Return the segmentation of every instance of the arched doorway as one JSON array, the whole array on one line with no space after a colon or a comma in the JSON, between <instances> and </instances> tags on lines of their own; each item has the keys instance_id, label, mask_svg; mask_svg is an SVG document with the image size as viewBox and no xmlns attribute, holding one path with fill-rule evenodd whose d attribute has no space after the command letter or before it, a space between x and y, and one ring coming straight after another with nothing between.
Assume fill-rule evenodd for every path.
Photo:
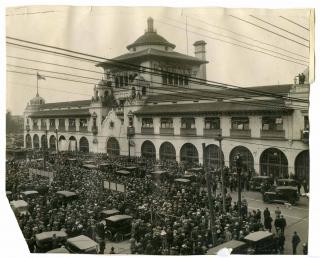
<instances>
[{"instance_id":1,"label":"arched doorway","mask_svg":"<svg viewBox=\"0 0 320 258\"><path fill-rule=\"evenodd\" d=\"M25 140L26 144L26 148L32 148L32 140L30 135L28 134L27 133Z\"/></svg>"},{"instance_id":2,"label":"arched doorway","mask_svg":"<svg viewBox=\"0 0 320 258\"><path fill-rule=\"evenodd\" d=\"M235 156L236 158L237 154L240 154L242 161L243 165L242 170L244 173L251 171L252 173L254 170L254 159L252 154L250 150L247 148L243 146L238 146L234 148L233 148L230 154L229 158L230 168L236 168L235 161Z\"/></svg>"},{"instance_id":3,"label":"arched doorway","mask_svg":"<svg viewBox=\"0 0 320 258\"><path fill-rule=\"evenodd\" d=\"M79 148L80 152L83 152L88 153L89 151L89 143L87 138L86 137L82 137L79 142Z\"/></svg>"},{"instance_id":4,"label":"arched doorway","mask_svg":"<svg viewBox=\"0 0 320 258\"><path fill-rule=\"evenodd\" d=\"M204 159L205 165L214 168L219 168L220 166L220 149L217 145L211 144L205 147ZM224 156L223 152L221 152L222 156L222 162L224 166Z\"/></svg>"},{"instance_id":5,"label":"arched doorway","mask_svg":"<svg viewBox=\"0 0 320 258\"><path fill-rule=\"evenodd\" d=\"M113 137L112 137L108 139L106 146L107 154L110 156L119 156L120 154L120 147L119 143L117 139Z\"/></svg>"},{"instance_id":6,"label":"arched doorway","mask_svg":"<svg viewBox=\"0 0 320 258\"><path fill-rule=\"evenodd\" d=\"M304 150L298 154L295 160L295 174L296 178L301 180L301 181L305 179L308 183L309 179L309 157L309 150Z\"/></svg>"},{"instance_id":7,"label":"arched doorway","mask_svg":"<svg viewBox=\"0 0 320 258\"><path fill-rule=\"evenodd\" d=\"M141 156L148 159L155 160L156 158L156 150L154 144L152 142L147 140L148 141L143 142L142 146L141 147Z\"/></svg>"},{"instance_id":8,"label":"arched doorway","mask_svg":"<svg viewBox=\"0 0 320 258\"><path fill-rule=\"evenodd\" d=\"M39 149L40 148L39 137L36 133L33 137L33 148L35 149Z\"/></svg>"},{"instance_id":9,"label":"arched doorway","mask_svg":"<svg viewBox=\"0 0 320 258\"><path fill-rule=\"evenodd\" d=\"M69 139L69 143L68 150L71 151L77 151L77 141L75 137L73 136L72 135Z\"/></svg>"},{"instance_id":10,"label":"arched doorway","mask_svg":"<svg viewBox=\"0 0 320 258\"><path fill-rule=\"evenodd\" d=\"M193 144L189 143L186 143L181 147L180 152L180 160L185 162L192 163L199 163L199 157L197 149Z\"/></svg>"},{"instance_id":11,"label":"arched doorway","mask_svg":"<svg viewBox=\"0 0 320 258\"><path fill-rule=\"evenodd\" d=\"M61 135L60 137L59 135L58 148L59 146L59 151L64 151L68 150L68 144L66 140L65 136Z\"/></svg>"},{"instance_id":12,"label":"arched doorway","mask_svg":"<svg viewBox=\"0 0 320 258\"><path fill-rule=\"evenodd\" d=\"M48 143L47 136L46 135L42 135L41 138L41 148L44 149L48 149Z\"/></svg>"},{"instance_id":13,"label":"arched doorway","mask_svg":"<svg viewBox=\"0 0 320 258\"><path fill-rule=\"evenodd\" d=\"M160 156L160 160L176 160L176 151L174 145L169 142L165 142L161 144L159 152Z\"/></svg>"},{"instance_id":14,"label":"arched doorway","mask_svg":"<svg viewBox=\"0 0 320 258\"><path fill-rule=\"evenodd\" d=\"M264 150L260 157L260 174L262 175L266 175L271 176L275 178L283 178L288 176L288 161L284 153L280 150L276 148L269 148L265 150Z\"/></svg>"},{"instance_id":15,"label":"arched doorway","mask_svg":"<svg viewBox=\"0 0 320 258\"><path fill-rule=\"evenodd\" d=\"M56 150L56 137L53 135L51 135L49 139L49 149L52 151Z\"/></svg>"}]
</instances>

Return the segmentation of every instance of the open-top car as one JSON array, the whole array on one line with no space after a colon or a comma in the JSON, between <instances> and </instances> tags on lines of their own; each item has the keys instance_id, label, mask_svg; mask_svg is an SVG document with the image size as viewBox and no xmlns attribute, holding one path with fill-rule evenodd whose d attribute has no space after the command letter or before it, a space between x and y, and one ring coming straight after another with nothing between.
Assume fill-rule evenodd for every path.
<instances>
[{"instance_id":1,"label":"open-top car","mask_svg":"<svg viewBox=\"0 0 320 258\"><path fill-rule=\"evenodd\" d=\"M109 217L105 219L106 223L106 233L107 237L110 241L119 242L125 239L125 238L129 238L131 234L132 220L132 216L126 215L115 215Z\"/></svg>"}]
</instances>

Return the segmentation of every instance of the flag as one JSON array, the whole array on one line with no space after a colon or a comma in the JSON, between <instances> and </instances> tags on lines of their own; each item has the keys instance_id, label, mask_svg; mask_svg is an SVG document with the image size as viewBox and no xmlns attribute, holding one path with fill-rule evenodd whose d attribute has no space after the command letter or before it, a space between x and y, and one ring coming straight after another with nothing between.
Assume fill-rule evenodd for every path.
<instances>
[{"instance_id":1,"label":"flag","mask_svg":"<svg viewBox=\"0 0 320 258\"><path fill-rule=\"evenodd\" d=\"M46 80L46 78L38 73L37 74L37 79L40 80Z\"/></svg>"}]
</instances>

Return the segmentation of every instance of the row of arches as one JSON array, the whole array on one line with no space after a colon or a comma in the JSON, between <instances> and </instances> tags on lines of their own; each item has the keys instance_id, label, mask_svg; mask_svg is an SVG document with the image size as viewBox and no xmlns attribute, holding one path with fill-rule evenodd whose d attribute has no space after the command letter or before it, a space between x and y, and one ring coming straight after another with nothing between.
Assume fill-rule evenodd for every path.
<instances>
[{"instance_id":1,"label":"row of arches","mask_svg":"<svg viewBox=\"0 0 320 258\"><path fill-rule=\"evenodd\" d=\"M59 138L58 142L56 136L52 135L49 138L49 143L48 145L47 135L42 135L40 139L38 134L34 134L32 138L28 133L25 138L26 146L26 148L29 148L40 149L40 145L42 149L48 149L53 151L57 149L57 144L58 144L59 150L78 151L78 147L77 140L74 136L70 136L67 142L65 136L61 135ZM85 137L81 137L79 141L79 151L82 152L89 152L89 142L87 138Z\"/></svg>"},{"instance_id":2,"label":"row of arches","mask_svg":"<svg viewBox=\"0 0 320 258\"><path fill-rule=\"evenodd\" d=\"M284 177L288 175L288 161L286 155L280 150L276 148L268 148L262 152L259 162L260 166L260 175L270 175L276 177ZM250 150L243 146L237 146L230 151L229 162L231 168L235 167L235 158L238 153L242 156L243 167L245 171L249 170L254 171L254 159ZM225 158L223 152L220 152L220 149L217 145L211 144L204 149L204 160L205 164L216 169L220 164L220 155L222 155L222 161L224 166ZM298 154L295 160L295 173L298 178L309 178L309 150L304 150ZM190 143L185 143L180 150L180 160L186 162L195 163L199 163L199 154L196 146ZM160 145L159 154L160 160L176 160L176 151L174 146L169 142L165 142ZM156 149L153 143L147 140L141 145L141 156L151 159L156 159Z\"/></svg>"}]
</instances>

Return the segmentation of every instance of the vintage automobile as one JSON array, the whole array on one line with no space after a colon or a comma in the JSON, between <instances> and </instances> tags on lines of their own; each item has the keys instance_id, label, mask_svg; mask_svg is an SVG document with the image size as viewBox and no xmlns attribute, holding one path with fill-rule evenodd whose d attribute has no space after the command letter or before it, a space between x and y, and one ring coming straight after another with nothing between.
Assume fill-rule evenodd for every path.
<instances>
[{"instance_id":1,"label":"vintage automobile","mask_svg":"<svg viewBox=\"0 0 320 258\"><path fill-rule=\"evenodd\" d=\"M25 191L20 193L20 198L27 201L30 199L32 199L38 196L39 196L39 192L34 190L29 190L31 191Z\"/></svg>"},{"instance_id":2,"label":"vintage automobile","mask_svg":"<svg viewBox=\"0 0 320 258\"><path fill-rule=\"evenodd\" d=\"M120 211L116 209L110 209L108 210L102 210L100 213L100 215L101 219L105 219L111 216L117 215L120 214Z\"/></svg>"},{"instance_id":3,"label":"vintage automobile","mask_svg":"<svg viewBox=\"0 0 320 258\"><path fill-rule=\"evenodd\" d=\"M125 239L130 237L131 233L132 221L133 217L128 215L115 215L109 217L105 219L106 225L106 234L107 238L111 241L118 242L122 241Z\"/></svg>"},{"instance_id":4,"label":"vintage automobile","mask_svg":"<svg viewBox=\"0 0 320 258\"><path fill-rule=\"evenodd\" d=\"M261 254L276 254L276 243L274 239L274 234L268 231L257 231L247 235L244 239L247 245L247 253L250 254L260 255Z\"/></svg>"},{"instance_id":5,"label":"vintage automobile","mask_svg":"<svg viewBox=\"0 0 320 258\"><path fill-rule=\"evenodd\" d=\"M80 235L75 237L67 239L66 244L65 242L65 247L70 253L83 254L97 254L98 252L98 245L95 241L88 237L84 235Z\"/></svg>"},{"instance_id":6,"label":"vintage automobile","mask_svg":"<svg viewBox=\"0 0 320 258\"><path fill-rule=\"evenodd\" d=\"M78 194L74 192L68 191L57 191L56 194L61 201L64 202L68 202L74 200L78 198Z\"/></svg>"},{"instance_id":7,"label":"vintage automobile","mask_svg":"<svg viewBox=\"0 0 320 258\"><path fill-rule=\"evenodd\" d=\"M279 186L288 186L297 187L297 181L293 179L277 179L276 181L276 185Z\"/></svg>"},{"instance_id":8,"label":"vintage automobile","mask_svg":"<svg viewBox=\"0 0 320 258\"><path fill-rule=\"evenodd\" d=\"M268 176L254 176L256 177L252 177L249 183L250 190L255 191L261 191L264 189L262 188L269 189L273 184L273 178L272 178Z\"/></svg>"},{"instance_id":9,"label":"vintage automobile","mask_svg":"<svg viewBox=\"0 0 320 258\"><path fill-rule=\"evenodd\" d=\"M247 252L247 244L244 242L236 240L231 240L229 241L224 243L209 249L206 254L209 255L218 255L218 252L225 248L227 249L231 249L230 252L230 254L246 254Z\"/></svg>"},{"instance_id":10,"label":"vintage automobile","mask_svg":"<svg viewBox=\"0 0 320 258\"><path fill-rule=\"evenodd\" d=\"M264 202L269 203L273 202L276 203L289 203L292 205L296 205L296 204L299 200L299 195L297 189L297 187L291 186L276 186L273 191L272 189L263 193L262 192Z\"/></svg>"},{"instance_id":11,"label":"vintage automobile","mask_svg":"<svg viewBox=\"0 0 320 258\"><path fill-rule=\"evenodd\" d=\"M28 208L29 206L27 202L23 200L15 200L10 202L10 205L13 211L16 216L24 215L28 214Z\"/></svg>"},{"instance_id":12,"label":"vintage automobile","mask_svg":"<svg viewBox=\"0 0 320 258\"><path fill-rule=\"evenodd\" d=\"M35 235L36 245L36 252L38 253L42 253L47 252L53 249L55 249L59 247L65 242L67 238L67 234L63 231L46 231L48 232L43 232ZM54 239L55 237L56 239L56 240Z\"/></svg>"}]
</instances>

